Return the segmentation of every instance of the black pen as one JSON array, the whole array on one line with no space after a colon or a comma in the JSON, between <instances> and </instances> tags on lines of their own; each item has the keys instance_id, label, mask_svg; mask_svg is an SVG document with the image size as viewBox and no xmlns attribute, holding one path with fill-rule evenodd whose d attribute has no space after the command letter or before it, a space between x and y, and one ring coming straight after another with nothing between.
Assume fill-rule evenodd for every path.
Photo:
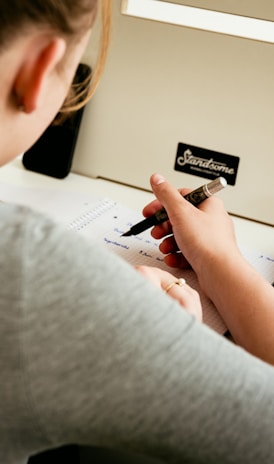
<instances>
[{"instance_id":1,"label":"black pen","mask_svg":"<svg viewBox=\"0 0 274 464\"><path fill-rule=\"evenodd\" d=\"M195 206L197 206L203 201L208 198L222 189L226 187L227 183L226 179L222 177L215 178L215 180L196 189L184 196L185 199ZM153 215L145 219L131 227L128 231L121 235L126 236L136 235L158 224L160 224L168 220L168 216L165 208L162 208Z\"/></svg>"}]
</instances>

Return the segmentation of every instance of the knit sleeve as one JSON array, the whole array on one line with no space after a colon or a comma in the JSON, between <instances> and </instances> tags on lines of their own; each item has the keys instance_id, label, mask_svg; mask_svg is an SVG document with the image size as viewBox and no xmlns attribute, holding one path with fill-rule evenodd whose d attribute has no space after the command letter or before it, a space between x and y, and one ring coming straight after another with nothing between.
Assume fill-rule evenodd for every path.
<instances>
[{"instance_id":1,"label":"knit sleeve","mask_svg":"<svg viewBox=\"0 0 274 464\"><path fill-rule=\"evenodd\" d=\"M172 300L119 258L44 218L24 210L22 214L17 252L20 286L13 303L19 310L20 328L18 333L20 362L17 368L21 384L18 395L12 404L15 421L23 430L17 429L16 439L17 461L34 452L67 443L102 445L132 450L161 458L169 462L223 462L270 462L274 457L274 447L272 443L274 372L273 368L258 360L196 321Z\"/></svg>"}]
</instances>

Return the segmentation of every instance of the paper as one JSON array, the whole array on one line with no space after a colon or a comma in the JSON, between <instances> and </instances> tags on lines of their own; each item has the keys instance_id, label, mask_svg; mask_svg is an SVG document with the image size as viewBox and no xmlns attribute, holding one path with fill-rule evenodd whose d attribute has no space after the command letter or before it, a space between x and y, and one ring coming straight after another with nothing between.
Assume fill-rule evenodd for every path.
<instances>
[{"instance_id":1,"label":"paper","mask_svg":"<svg viewBox=\"0 0 274 464\"><path fill-rule=\"evenodd\" d=\"M72 192L65 192L60 190L32 189L22 187L6 186L0 183L0 198L6 201L27 205L50 216L66 225L67 228L83 235L87 239L106 247L133 265L145 265L154 266L169 271L177 277L184 277L187 283L199 292L203 309L203 319L206 324L219 333L225 333L226 326L212 303L202 292L195 274L192 270L171 269L163 262L163 256L159 250L159 242L152 238L148 230L136 236L121 237L131 226L143 219L142 215L108 198L102 199L89 195ZM274 257L268 256L257 251L241 248L247 260L270 282L274 282Z\"/></svg>"},{"instance_id":2,"label":"paper","mask_svg":"<svg viewBox=\"0 0 274 464\"><path fill-rule=\"evenodd\" d=\"M149 230L142 233L136 236L124 237L120 236L137 222L143 219L142 215L133 211L128 208L109 199L103 199L92 209L81 215L76 216L68 225L68 228L80 233L94 242L103 245L133 265L147 265L161 268L170 272L177 277L184 277L188 284L197 290L200 295L203 308L204 318L204 322L219 333L224 333L226 330L226 326L213 305L209 299L205 297L199 286L195 273L191 270L170 269L164 262L163 257L159 250L159 241L154 240L151 236Z\"/></svg>"}]
</instances>

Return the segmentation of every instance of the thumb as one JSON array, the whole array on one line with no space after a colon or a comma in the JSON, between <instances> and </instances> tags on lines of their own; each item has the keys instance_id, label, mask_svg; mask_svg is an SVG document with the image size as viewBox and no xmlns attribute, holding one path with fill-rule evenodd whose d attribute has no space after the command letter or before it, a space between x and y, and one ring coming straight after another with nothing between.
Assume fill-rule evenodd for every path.
<instances>
[{"instance_id":1,"label":"thumb","mask_svg":"<svg viewBox=\"0 0 274 464\"><path fill-rule=\"evenodd\" d=\"M170 184L162 175L158 174L153 174L150 179L151 186L154 194L166 210L170 219L172 224L172 217L178 214L178 207L180 204L180 209L183 208L187 211L191 206L189 202L184 199L177 189Z\"/></svg>"}]
</instances>

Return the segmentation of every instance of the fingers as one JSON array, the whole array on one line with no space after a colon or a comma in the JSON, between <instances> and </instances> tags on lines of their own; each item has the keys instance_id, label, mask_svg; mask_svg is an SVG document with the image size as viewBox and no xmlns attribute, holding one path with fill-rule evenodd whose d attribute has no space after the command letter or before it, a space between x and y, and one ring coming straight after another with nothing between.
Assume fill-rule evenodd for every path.
<instances>
[{"instance_id":1,"label":"fingers","mask_svg":"<svg viewBox=\"0 0 274 464\"><path fill-rule=\"evenodd\" d=\"M201 306L200 299L198 292L192 288L183 280L178 279L168 272L154 267L144 266L136 266L136 270L142 274L155 285L163 291L167 293L170 297L176 300L186 311L195 316L196 320L202 321L202 310Z\"/></svg>"},{"instance_id":2,"label":"fingers","mask_svg":"<svg viewBox=\"0 0 274 464\"><path fill-rule=\"evenodd\" d=\"M165 292L171 297L176 300L181 304L187 312L193 315L198 321L202 322L202 309L198 292L191 287L182 279L175 279L175 281L173 277L173 279L168 285L165 289Z\"/></svg>"},{"instance_id":3,"label":"fingers","mask_svg":"<svg viewBox=\"0 0 274 464\"><path fill-rule=\"evenodd\" d=\"M191 267L189 263L181 252L176 252L178 253L171 253L164 257L164 261L166 265L172 268L183 269L187 269Z\"/></svg>"},{"instance_id":4,"label":"fingers","mask_svg":"<svg viewBox=\"0 0 274 464\"><path fill-rule=\"evenodd\" d=\"M146 217L148 217L154 214L160 209L161 209L163 205L162 205L158 199L155 199L143 208L142 214ZM182 188L178 190L181 196L183 196L192 191L188 188Z\"/></svg>"},{"instance_id":5,"label":"fingers","mask_svg":"<svg viewBox=\"0 0 274 464\"><path fill-rule=\"evenodd\" d=\"M160 251L164 254L175 253L179 251L179 249L174 236L167 236L169 237L165 238L159 246Z\"/></svg>"},{"instance_id":6,"label":"fingers","mask_svg":"<svg viewBox=\"0 0 274 464\"><path fill-rule=\"evenodd\" d=\"M189 263L188 262L180 251L174 236L167 236L169 237L165 238L159 246L159 250L165 255L166 255L164 259L165 262L169 267L185 269L190 267Z\"/></svg>"},{"instance_id":7,"label":"fingers","mask_svg":"<svg viewBox=\"0 0 274 464\"><path fill-rule=\"evenodd\" d=\"M152 228L151 235L156 239L160 239L165 236L173 234L172 224L176 224L176 219L180 222L193 213L193 206L182 197L191 191L191 189L180 189L178 190L171 185L165 178L158 174L153 174L150 179L152 188L157 199L148 204L143 210L143 214L145 217L149 217L164 206L168 213L169 220Z\"/></svg>"},{"instance_id":8,"label":"fingers","mask_svg":"<svg viewBox=\"0 0 274 464\"><path fill-rule=\"evenodd\" d=\"M157 286L163 290L167 290L166 289L170 283L178 279L172 275L172 274L159 268L151 266L142 265L138 265L134 267L138 272L142 274L149 280L153 282Z\"/></svg>"},{"instance_id":9,"label":"fingers","mask_svg":"<svg viewBox=\"0 0 274 464\"><path fill-rule=\"evenodd\" d=\"M146 217L148 217L154 214L160 209L163 207L159 201L160 200L155 199L143 208L142 214Z\"/></svg>"},{"instance_id":10,"label":"fingers","mask_svg":"<svg viewBox=\"0 0 274 464\"><path fill-rule=\"evenodd\" d=\"M164 208L168 211L168 213L171 224L173 224L173 219L178 213L178 206L179 204L181 209L180 213L185 212L186 214L194 208L189 202L184 199L179 191L168 182L165 178L158 174L153 174L150 179L152 189L155 195Z\"/></svg>"},{"instance_id":11,"label":"fingers","mask_svg":"<svg viewBox=\"0 0 274 464\"><path fill-rule=\"evenodd\" d=\"M169 266L183 268L187 267L189 263L200 279L207 260L211 260L213 255L217 257L223 254L223 243L227 242L232 249L235 249L236 243L236 239L233 224L231 219L225 210L223 202L218 198L214 196L204 201L197 207L194 206L182 196L189 190L183 189L179 191L170 184L165 178L158 174L151 175L151 185L157 199L144 209L144 213L148 215L152 214L161 207L165 207L169 219L163 223L153 227L150 234L157 240L163 240L160 246L160 250L165 256L165 263Z\"/></svg>"},{"instance_id":12,"label":"fingers","mask_svg":"<svg viewBox=\"0 0 274 464\"><path fill-rule=\"evenodd\" d=\"M172 227L169 221L165 221L165 222L152 228L151 233L152 237L156 239L160 239L164 237L173 233L172 231Z\"/></svg>"}]
</instances>

